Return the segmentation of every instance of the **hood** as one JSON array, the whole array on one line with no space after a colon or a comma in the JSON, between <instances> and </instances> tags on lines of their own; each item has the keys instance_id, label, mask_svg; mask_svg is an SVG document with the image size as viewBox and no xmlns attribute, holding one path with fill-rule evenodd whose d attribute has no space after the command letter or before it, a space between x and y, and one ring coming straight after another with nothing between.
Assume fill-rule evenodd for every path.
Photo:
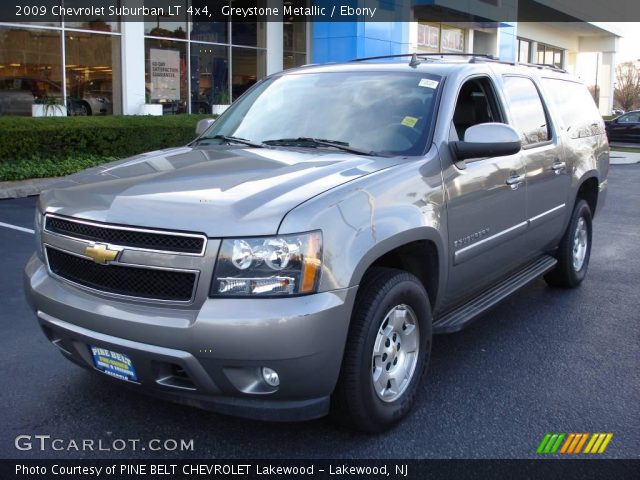
<instances>
[{"instance_id":1,"label":"hood","mask_svg":"<svg viewBox=\"0 0 640 480\"><path fill-rule=\"evenodd\" d=\"M399 159L361 156L322 149L239 148L234 146L221 146L214 148L184 147L154 152L90 169L62 179L40 195L40 209L93 221L154 228L201 232L211 237L275 234L284 215L299 204L325 191L350 181L398 163Z\"/></svg>"}]
</instances>

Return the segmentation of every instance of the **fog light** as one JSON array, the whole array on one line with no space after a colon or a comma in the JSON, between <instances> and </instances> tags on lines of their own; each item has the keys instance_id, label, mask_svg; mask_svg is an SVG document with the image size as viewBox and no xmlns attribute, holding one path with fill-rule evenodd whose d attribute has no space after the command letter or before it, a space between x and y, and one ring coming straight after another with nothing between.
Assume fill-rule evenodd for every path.
<instances>
[{"instance_id":1,"label":"fog light","mask_svg":"<svg viewBox=\"0 0 640 480\"><path fill-rule=\"evenodd\" d=\"M273 387L278 387L280 382L278 373L273 369L266 367L262 367L262 375L264 379L267 384Z\"/></svg>"}]
</instances>

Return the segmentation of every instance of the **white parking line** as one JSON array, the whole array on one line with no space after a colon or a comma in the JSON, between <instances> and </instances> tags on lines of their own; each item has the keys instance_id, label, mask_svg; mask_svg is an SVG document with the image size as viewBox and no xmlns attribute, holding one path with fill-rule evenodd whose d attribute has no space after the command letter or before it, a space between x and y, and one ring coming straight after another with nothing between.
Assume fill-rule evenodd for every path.
<instances>
[{"instance_id":1,"label":"white parking line","mask_svg":"<svg viewBox=\"0 0 640 480\"><path fill-rule=\"evenodd\" d=\"M12 229L20 231L27 233L33 234L35 233L33 229L30 229L18 226L0 222L0 227L3 227Z\"/></svg>"}]
</instances>

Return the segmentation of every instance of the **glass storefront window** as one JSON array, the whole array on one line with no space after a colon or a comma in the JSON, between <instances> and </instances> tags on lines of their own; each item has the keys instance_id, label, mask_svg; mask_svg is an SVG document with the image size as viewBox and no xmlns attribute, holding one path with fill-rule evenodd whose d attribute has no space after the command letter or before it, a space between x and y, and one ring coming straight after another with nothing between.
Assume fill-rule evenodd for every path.
<instances>
[{"instance_id":1,"label":"glass storefront window","mask_svg":"<svg viewBox=\"0 0 640 480\"><path fill-rule=\"evenodd\" d=\"M32 104L47 97L55 98L61 105L63 100L62 78L62 60L61 35L60 31L21 28L17 27L0 27L0 115L32 115Z\"/></svg>"},{"instance_id":2,"label":"glass storefront window","mask_svg":"<svg viewBox=\"0 0 640 480\"><path fill-rule=\"evenodd\" d=\"M228 43L228 22L195 22L192 24L191 35L191 40L195 41L215 43Z\"/></svg>"},{"instance_id":3,"label":"glass storefront window","mask_svg":"<svg viewBox=\"0 0 640 480\"><path fill-rule=\"evenodd\" d=\"M283 59L283 68L284 70L304 65L307 63L306 54L302 53L290 52L284 52Z\"/></svg>"},{"instance_id":4,"label":"glass storefront window","mask_svg":"<svg viewBox=\"0 0 640 480\"><path fill-rule=\"evenodd\" d=\"M232 102L241 95L249 88L266 75L266 54L264 50L236 47L232 47Z\"/></svg>"},{"instance_id":5,"label":"glass storefront window","mask_svg":"<svg viewBox=\"0 0 640 480\"><path fill-rule=\"evenodd\" d=\"M518 62L525 63L530 63L530 42L526 40L518 39Z\"/></svg>"},{"instance_id":6,"label":"glass storefront window","mask_svg":"<svg viewBox=\"0 0 640 480\"><path fill-rule=\"evenodd\" d=\"M93 20L88 22L65 22L65 27L71 29L90 30L94 31L109 32L120 32L120 22L107 22L100 20Z\"/></svg>"},{"instance_id":7,"label":"glass storefront window","mask_svg":"<svg viewBox=\"0 0 640 480\"><path fill-rule=\"evenodd\" d=\"M542 64L554 66L558 68L562 68L563 62L563 53L564 53L562 49L539 43L538 42L537 51L537 63Z\"/></svg>"},{"instance_id":8,"label":"glass storefront window","mask_svg":"<svg viewBox=\"0 0 640 480\"><path fill-rule=\"evenodd\" d=\"M120 32L120 22L114 21L106 21L100 18L93 18L88 21L83 22L75 21L65 21L65 27L77 29L98 31L107 32ZM87 7L87 0L64 0L64 6L67 8ZM123 0L113 0L108 4L118 8Z\"/></svg>"},{"instance_id":9,"label":"glass storefront window","mask_svg":"<svg viewBox=\"0 0 640 480\"><path fill-rule=\"evenodd\" d=\"M145 74L147 103L158 103L163 105L163 114L187 113L187 64L186 43L167 40L147 39L145 41L145 59L146 63Z\"/></svg>"},{"instance_id":10,"label":"glass storefront window","mask_svg":"<svg viewBox=\"0 0 640 480\"><path fill-rule=\"evenodd\" d=\"M441 24L424 24L420 23L418 26L418 37L417 41L419 49L426 52L449 52L460 53L464 52L464 29Z\"/></svg>"},{"instance_id":11,"label":"glass storefront window","mask_svg":"<svg viewBox=\"0 0 640 480\"><path fill-rule=\"evenodd\" d=\"M441 30L441 50L444 52L451 52L460 53L464 51L464 31L459 28L442 25Z\"/></svg>"},{"instance_id":12,"label":"glass storefront window","mask_svg":"<svg viewBox=\"0 0 640 480\"><path fill-rule=\"evenodd\" d=\"M262 48L266 47L266 22L237 22L232 24L231 28L232 34L232 44L237 45L248 46Z\"/></svg>"},{"instance_id":13,"label":"glass storefront window","mask_svg":"<svg viewBox=\"0 0 640 480\"><path fill-rule=\"evenodd\" d=\"M201 45L192 43L190 64L191 70L191 113L213 113L213 105L230 105L229 84L229 56L228 47L208 45Z\"/></svg>"},{"instance_id":14,"label":"glass storefront window","mask_svg":"<svg viewBox=\"0 0 640 480\"><path fill-rule=\"evenodd\" d=\"M306 22L285 22L283 25L283 68L286 69L307 64L306 55Z\"/></svg>"},{"instance_id":15,"label":"glass storefront window","mask_svg":"<svg viewBox=\"0 0 640 480\"><path fill-rule=\"evenodd\" d=\"M179 11L179 15L165 16L145 16L145 34L151 36L183 39L187 38L187 0L175 0L171 4L176 7L180 7ZM145 6L151 7L156 6L162 6L162 3L145 1ZM167 7L166 2L163 7Z\"/></svg>"},{"instance_id":16,"label":"glass storefront window","mask_svg":"<svg viewBox=\"0 0 640 480\"><path fill-rule=\"evenodd\" d=\"M121 105L120 36L73 32L65 32L65 47L67 98L68 114L73 115L102 115L121 114Z\"/></svg>"}]
</instances>

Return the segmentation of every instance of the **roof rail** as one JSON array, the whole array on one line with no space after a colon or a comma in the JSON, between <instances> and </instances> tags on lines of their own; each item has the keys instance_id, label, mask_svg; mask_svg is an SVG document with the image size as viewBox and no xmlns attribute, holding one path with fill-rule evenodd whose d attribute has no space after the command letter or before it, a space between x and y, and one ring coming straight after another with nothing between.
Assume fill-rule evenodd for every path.
<instances>
[{"instance_id":1,"label":"roof rail","mask_svg":"<svg viewBox=\"0 0 640 480\"><path fill-rule=\"evenodd\" d=\"M416 52L408 54L400 54L377 56L356 58L349 61L352 62L359 62L373 60L396 58L411 58L410 62L410 66L416 66L416 60L420 60L433 61L439 59L445 59L455 57L461 57L468 58L468 63L489 62L516 66L517 65L541 69L547 69L563 73L568 73L563 69L553 65L543 64L536 64L511 61L501 60L490 54L466 53L458 53L446 52L442 53L422 52Z\"/></svg>"},{"instance_id":2,"label":"roof rail","mask_svg":"<svg viewBox=\"0 0 640 480\"><path fill-rule=\"evenodd\" d=\"M491 55L486 54L464 53L454 53L446 52L442 53L422 52L414 52L416 53L385 55L380 56L362 57L353 59L349 62L356 62L373 60L395 58L405 58L412 57L421 58L426 60L430 57L479 57L498 60Z\"/></svg>"},{"instance_id":3,"label":"roof rail","mask_svg":"<svg viewBox=\"0 0 640 480\"><path fill-rule=\"evenodd\" d=\"M556 66L547 64L531 63L525 63L519 62L516 64L533 68L543 69L547 69L558 72L563 73L568 73L566 70Z\"/></svg>"}]
</instances>

